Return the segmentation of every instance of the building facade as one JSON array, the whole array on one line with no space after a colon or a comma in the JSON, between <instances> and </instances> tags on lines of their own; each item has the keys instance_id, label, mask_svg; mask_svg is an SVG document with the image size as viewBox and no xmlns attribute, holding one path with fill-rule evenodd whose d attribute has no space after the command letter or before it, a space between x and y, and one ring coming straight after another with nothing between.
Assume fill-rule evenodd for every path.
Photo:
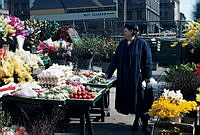
<instances>
[{"instance_id":1,"label":"building facade","mask_svg":"<svg viewBox=\"0 0 200 135\"><path fill-rule=\"evenodd\" d=\"M9 13L11 16L15 16L20 18L20 20L25 20L30 18L30 7L29 0L8 0L9 6L8 5Z\"/></svg>"},{"instance_id":2,"label":"building facade","mask_svg":"<svg viewBox=\"0 0 200 135\"><path fill-rule=\"evenodd\" d=\"M174 28L176 24L175 25L175 21L179 21L180 19L180 1L178 0L160 0L160 13L161 27L166 30L166 29L168 30L175 31Z\"/></svg>"},{"instance_id":3,"label":"building facade","mask_svg":"<svg viewBox=\"0 0 200 135\"><path fill-rule=\"evenodd\" d=\"M8 0L0 0L0 15L8 15L9 14L8 7Z\"/></svg>"},{"instance_id":4,"label":"building facade","mask_svg":"<svg viewBox=\"0 0 200 135\"><path fill-rule=\"evenodd\" d=\"M60 21L64 24L75 24L77 28L81 25L80 29L84 29L85 31L90 27L97 28L97 23L100 28L104 27L103 28L105 29L106 25L110 25L106 29L115 30L122 28L124 23L137 23L142 33L160 32L160 28L167 29L173 29L175 20L180 20L180 4L179 0L86 0L82 1L66 0L7 0L9 3L9 7L10 15L16 16L23 20L31 18L34 19L40 19L54 21L52 20ZM165 23L166 20L174 22L172 23ZM95 22L92 20L95 19Z\"/></svg>"},{"instance_id":5,"label":"building facade","mask_svg":"<svg viewBox=\"0 0 200 135\"><path fill-rule=\"evenodd\" d=\"M139 27L141 31L141 33L151 32L155 32L155 30L159 27L160 15L160 0L119 0L119 20L123 20L126 22L130 22L138 24Z\"/></svg>"}]
</instances>

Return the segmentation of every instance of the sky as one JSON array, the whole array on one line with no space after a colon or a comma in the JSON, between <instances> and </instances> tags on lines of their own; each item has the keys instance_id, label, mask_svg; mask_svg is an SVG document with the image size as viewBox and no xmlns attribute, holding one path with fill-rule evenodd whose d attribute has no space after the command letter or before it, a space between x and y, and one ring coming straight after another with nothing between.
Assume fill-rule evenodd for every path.
<instances>
[{"instance_id":1,"label":"sky","mask_svg":"<svg viewBox=\"0 0 200 135\"><path fill-rule=\"evenodd\" d=\"M192 19L192 13L194 4L195 6L196 0L180 0L180 11L185 14L186 18L186 20L188 20Z\"/></svg>"}]
</instances>

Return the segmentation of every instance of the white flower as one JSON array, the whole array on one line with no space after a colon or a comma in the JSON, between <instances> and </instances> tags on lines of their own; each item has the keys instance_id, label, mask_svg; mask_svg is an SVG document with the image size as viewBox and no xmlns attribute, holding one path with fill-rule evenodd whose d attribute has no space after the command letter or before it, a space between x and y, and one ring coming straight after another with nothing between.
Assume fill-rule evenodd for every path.
<instances>
[{"instance_id":1,"label":"white flower","mask_svg":"<svg viewBox=\"0 0 200 135\"><path fill-rule=\"evenodd\" d=\"M164 92L162 93L162 97L166 98L164 99L171 98L180 102L184 101L183 100L183 96L180 90L177 90L176 92L173 90L169 91L171 90L164 89Z\"/></svg>"}]
</instances>

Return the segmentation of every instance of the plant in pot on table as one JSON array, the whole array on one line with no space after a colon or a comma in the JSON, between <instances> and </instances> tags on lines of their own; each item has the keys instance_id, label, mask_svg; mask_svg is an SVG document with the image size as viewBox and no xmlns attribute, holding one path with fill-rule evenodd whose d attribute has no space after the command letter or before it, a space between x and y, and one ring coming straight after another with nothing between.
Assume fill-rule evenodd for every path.
<instances>
[{"instance_id":1,"label":"plant in pot on table","mask_svg":"<svg viewBox=\"0 0 200 135\"><path fill-rule=\"evenodd\" d=\"M104 72L106 71L109 64L116 49L119 43L119 42L114 40L110 38L104 37L99 37L97 42L98 54L100 58L102 67L102 71Z\"/></svg>"},{"instance_id":2,"label":"plant in pot on table","mask_svg":"<svg viewBox=\"0 0 200 135\"><path fill-rule=\"evenodd\" d=\"M78 69L90 69L92 68L92 64L93 58L96 54L97 55L98 48L96 46L96 38L94 37L90 37L87 35L81 35L81 39L78 43L77 42L74 46L72 53L74 60L75 67L76 65Z\"/></svg>"}]
</instances>

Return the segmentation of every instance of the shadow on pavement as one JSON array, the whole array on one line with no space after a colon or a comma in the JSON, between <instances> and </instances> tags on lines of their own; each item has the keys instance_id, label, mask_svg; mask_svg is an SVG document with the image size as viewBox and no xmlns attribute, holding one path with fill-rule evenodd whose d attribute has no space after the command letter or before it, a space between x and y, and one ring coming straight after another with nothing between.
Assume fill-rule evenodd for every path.
<instances>
[{"instance_id":1,"label":"shadow on pavement","mask_svg":"<svg viewBox=\"0 0 200 135\"><path fill-rule=\"evenodd\" d=\"M131 130L131 126L124 123L93 123L94 135L151 135L151 130L152 129L148 128L147 132L142 131L141 127L140 129L139 127L138 131L133 131ZM56 130L56 135L79 135L80 128L79 123L69 123L71 124L66 124L59 127L60 128ZM86 129L86 135L88 135L87 128Z\"/></svg>"}]
</instances>

